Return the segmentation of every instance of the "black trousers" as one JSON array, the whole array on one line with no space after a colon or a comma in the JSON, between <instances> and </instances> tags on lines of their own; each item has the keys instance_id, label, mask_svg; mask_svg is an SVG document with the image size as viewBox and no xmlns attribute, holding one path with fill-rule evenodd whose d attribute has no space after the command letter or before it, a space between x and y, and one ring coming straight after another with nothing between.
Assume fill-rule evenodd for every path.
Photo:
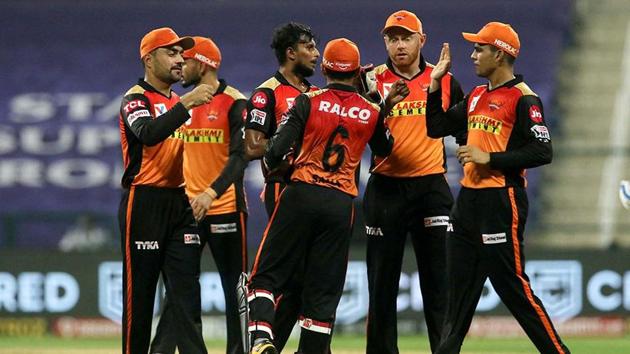
<instances>
[{"instance_id":1,"label":"black trousers","mask_svg":"<svg viewBox=\"0 0 630 354\"><path fill-rule=\"evenodd\" d=\"M369 308L367 326L367 354L399 354L397 344L397 314L396 307L402 263L407 235L410 235L416 258L423 301L423 307L431 348L435 349L440 339L446 304L446 278L444 271L446 264L445 237L450 211L453 201L448 184L443 174L411 178L395 178L374 174L369 178L363 202L367 237L367 263L369 294Z\"/></svg>"},{"instance_id":2,"label":"black trousers","mask_svg":"<svg viewBox=\"0 0 630 354\"><path fill-rule=\"evenodd\" d=\"M465 336L469 328L486 279L488 276L497 293L524 330L540 353L570 353L558 335L541 301L532 291L529 280L524 271L525 259L523 252L523 234L528 211L528 202L525 188L511 187L510 188L476 189L462 188L452 212L451 220L453 229L447 236L447 267L449 294L444 333L436 353L444 354L459 353Z\"/></svg>"},{"instance_id":3,"label":"black trousers","mask_svg":"<svg viewBox=\"0 0 630 354\"><path fill-rule=\"evenodd\" d=\"M250 319L250 331L255 339L262 337L273 338L275 331L275 309L277 294L283 294L286 286L296 280L294 273L300 266L304 266L303 276L299 281L302 304L298 323L302 328L298 352L306 354L325 354L329 352L330 341L336 308L342 295L345 278L350 237L354 213L351 196L336 190L307 184L297 183L288 185L283 192L267 227L257 254L249 285Z\"/></svg>"},{"instance_id":4,"label":"black trousers","mask_svg":"<svg viewBox=\"0 0 630 354\"><path fill-rule=\"evenodd\" d=\"M160 271L163 275L167 295L170 300L174 319L178 324L174 330L177 338L177 344L182 354L207 353L201 333L201 315L199 277L200 272L199 257L201 242L189 204L183 188L172 189L143 186L134 186L124 191L119 210L119 223L122 239L123 269L123 337L122 348L124 354L146 354L149 348L154 301L157 283Z\"/></svg>"},{"instance_id":5,"label":"black trousers","mask_svg":"<svg viewBox=\"0 0 630 354\"><path fill-rule=\"evenodd\" d=\"M238 303L235 290L239 275L247 269L247 258L246 225L247 214L242 212L206 216L199 225L199 233L201 237L202 248L208 244L221 278L225 302L227 338L226 353L231 354L243 354L243 348L240 333L240 324L238 310ZM170 354L175 353L176 341L176 333L175 329L177 325L170 302L167 297L151 348L151 353Z\"/></svg>"},{"instance_id":6,"label":"black trousers","mask_svg":"<svg viewBox=\"0 0 630 354\"><path fill-rule=\"evenodd\" d=\"M304 266L301 265L295 268L294 276L284 288L282 294L279 294L276 300L276 305L274 329L274 344L278 351L282 351L287 342L299 316L302 304L301 296L302 290L300 284L300 280L303 276ZM269 218L271 218L280 195L286 186L285 183L273 182L275 183L266 183L264 191L264 203Z\"/></svg>"}]
</instances>

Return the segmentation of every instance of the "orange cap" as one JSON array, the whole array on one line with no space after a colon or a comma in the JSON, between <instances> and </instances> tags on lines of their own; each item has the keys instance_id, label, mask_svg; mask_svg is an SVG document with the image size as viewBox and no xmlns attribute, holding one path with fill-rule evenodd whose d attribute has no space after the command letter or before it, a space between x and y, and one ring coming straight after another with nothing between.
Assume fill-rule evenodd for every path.
<instances>
[{"instance_id":1,"label":"orange cap","mask_svg":"<svg viewBox=\"0 0 630 354\"><path fill-rule=\"evenodd\" d=\"M193 37L194 41L194 45L191 49L187 50L182 54L185 59L194 59L208 65L214 69L218 69L220 65L221 61L221 53L217 45L209 38L197 36Z\"/></svg>"},{"instance_id":2,"label":"orange cap","mask_svg":"<svg viewBox=\"0 0 630 354\"><path fill-rule=\"evenodd\" d=\"M360 54L357 45L353 42L345 38L337 38L339 39L334 39L328 42L324 50L322 65L329 70L337 72L350 72L359 68L360 64Z\"/></svg>"},{"instance_id":3,"label":"orange cap","mask_svg":"<svg viewBox=\"0 0 630 354\"><path fill-rule=\"evenodd\" d=\"M462 35L468 41L481 44L488 44L506 52L516 58L518 56L520 49L520 41L518 35L509 24L498 22L491 22L487 24L476 34L463 32Z\"/></svg>"},{"instance_id":4,"label":"orange cap","mask_svg":"<svg viewBox=\"0 0 630 354\"><path fill-rule=\"evenodd\" d=\"M140 57L142 58L147 54L156 49L162 47L167 47L175 45L180 45L184 50L189 49L194 46L194 40L190 37L179 37L171 28L165 27L155 29L146 34L142 39L140 45Z\"/></svg>"},{"instance_id":5,"label":"orange cap","mask_svg":"<svg viewBox=\"0 0 630 354\"><path fill-rule=\"evenodd\" d=\"M422 23L415 14L406 10L399 10L389 16L381 33L383 33L388 29L394 27L400 27L410 32L415 33L422 33Z\"/></svg>"}]
</instances>

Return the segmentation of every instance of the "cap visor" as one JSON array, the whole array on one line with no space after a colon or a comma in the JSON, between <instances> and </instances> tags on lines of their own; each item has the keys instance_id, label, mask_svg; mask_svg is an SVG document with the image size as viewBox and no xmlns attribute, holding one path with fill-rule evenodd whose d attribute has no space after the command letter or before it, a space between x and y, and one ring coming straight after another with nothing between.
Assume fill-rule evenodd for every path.
<instances>
[{"instance_id":1,"label":"cap visor","mask_svg":"<svg viewBox=\"0 0 630 354\"><path fill-rule=\"evenodd\" d=\"M487 44L487 41L482 40L477 34L473 33L462 32L464 39L470 42L477 43Z\"/></svg>"},{"instance_id":2,"label":"cap visor","mask_svg":"<svg viewBox=\"0 0 630 354\"><path fill-rule=\"evenodd\" d=\"M179 38L166 44L160 46L161 48L170 47L176 45L177 45L181 46L183 50L187 50L192 48L195 44L194 39L191 37L181 37Z\"/></svg>"},{"instance_id":3,"label":"cap visor","mask_svg":"<svg viewBox=\"0 0 630 354\"><path fill-rule=\"evenodd\" d=\"M417 31L413 30L408 27L400 25L389 25L391 26L384 27L381 32L383 35L388 30L396 27L401 28L411 33L420 33Z\"/></svg>"}]
</instances>

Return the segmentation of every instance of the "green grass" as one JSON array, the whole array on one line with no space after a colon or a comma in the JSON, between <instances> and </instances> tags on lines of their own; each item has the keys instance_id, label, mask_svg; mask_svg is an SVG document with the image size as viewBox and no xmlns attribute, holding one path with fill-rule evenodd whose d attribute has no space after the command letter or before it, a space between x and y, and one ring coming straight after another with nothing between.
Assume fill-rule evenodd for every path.
<instances>
[{"instance_id":1,"label":"green grass","mask_svg":"<svg viewBox=\"0 0 630 354\"><path fill-rule=\"evenodd\" d=\"M44 337L0 337L0 353L4 354L13 353L63 353L65 349L81 350L80 353L87 353L91 351L119 353L120 339L63 339L46 336ZM462 349L462 353L500 353L504 354L529 353L535 353L536 349L527 338L505 339L491 339L467 338ZM564 338L573 354L630 354L630 336L618 338ZM333 338L333 343L332 347L335 353L364 353L365 338L361 336L340 335ZM399 340L399 347L402 354L413 353L428 353L428 339L423 336L402 336ZM220 340L212 340L207 342L208 349L213 353L219 353L224 347L224 342ZM297 342L292 339L284 353L294 353L291 349L295 349Z\"/></svg>"}]
</instances>

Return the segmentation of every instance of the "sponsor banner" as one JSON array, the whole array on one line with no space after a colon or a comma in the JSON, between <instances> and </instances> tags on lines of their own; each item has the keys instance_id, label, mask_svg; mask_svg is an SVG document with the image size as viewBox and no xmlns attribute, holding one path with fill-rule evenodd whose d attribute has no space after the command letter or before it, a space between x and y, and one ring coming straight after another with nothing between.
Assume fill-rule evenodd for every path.
<instances>
[{"instance_id":1,"label":"sponsor banner","mask_svg":"<svg viewBox=\"0 0 630 354\"><path fill-rule=\"evenodd\" d=\"M20 337L24 336L37 337L42 336L48 333L48 321L46 318L38 317L19 318L13 317L0 317L0 337Z\"/></svg>"},{"instance_id":2,"label":"sponsor banner","mask_svg":"<svg viewBox=\"0 0 630 354\"><path fill-rule=\"evenodd\" d=\"M119 253L71 254L33 252L18 255L11 252L0 252L0 257L5 265L0 274L0 317L21 318L36 316L48 318L71 317L108 319L120 323L122 312L122 264ZM543 302L550 316L558 323L584 316L616 316L627 317L630 313L630 268L625 260L630 259L630 251L537 252L530 249L525 269L530 279L533 291ZM353 246L347 272L344 293L337 310L337 323L343 325L361 323L365 320L368 309L368 289L364 248ZM419 279L412 250L407 249L399 284L400 288L397 303L400 320L418 319L422 317L423 303L419 285ZM225 314L225 304L220 277L209 255L204 255L202 261L202 272L200 276L202 310L204 315L214 316ZM478 315L493 316L509 316L509 312L502 303L499 296L487 280L476 310ZM159 314L164 292L162 285L157 286L154 316ZM145 250L152 253L158 250Z\"/></svg>"},{"instance_id":3,"label":"sponsor banner","mask_svg":"<svg viewBox=\"0 0 630 354\"><path fill-rule=\"evenodd\" d=\"M555 328L561 336L578 337L598 337L607 336L612 337L625 335L627 331L627 324L625 319L621 317L578 317L567 321L554 323ZM516 320L510 316L477 316L473 320L469 331L467 335L473 337L503 338L526 337L525 333Z\"/></svg>"},{"instance_id":4,"label":"sponsor banner","mask_svg":"<svg viewBox=\"0 0 630 354\"><path fill-rule=\"evenodd\" d=\"M51 327L51 331L54 335L65 338L97 338L120 337L122 334L122 329L121 325L110 320L102 318L85 318L61 317L52 321Z\"/></svg>"}]
</instances>

